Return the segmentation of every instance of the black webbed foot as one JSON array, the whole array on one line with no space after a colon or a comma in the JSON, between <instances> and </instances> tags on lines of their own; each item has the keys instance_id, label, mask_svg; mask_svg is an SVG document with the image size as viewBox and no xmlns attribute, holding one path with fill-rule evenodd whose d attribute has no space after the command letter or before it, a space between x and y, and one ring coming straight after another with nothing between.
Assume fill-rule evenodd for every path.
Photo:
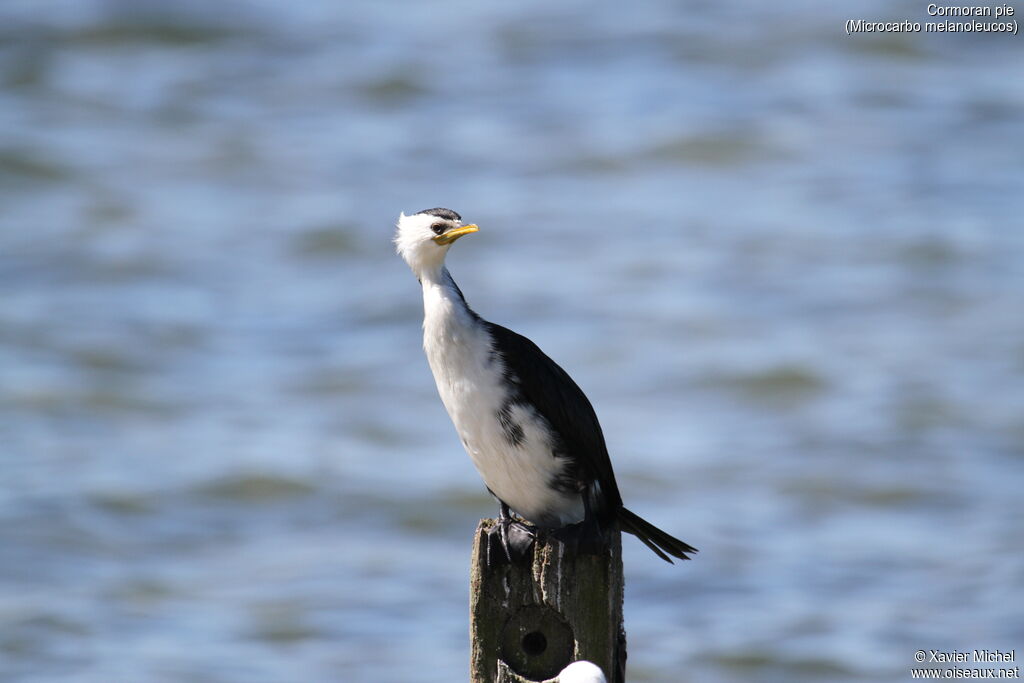
<instances>
[{"instance_id":1,"label":"black webbed foot","mask_svg":"<svg viewBox=\"0 0 1024 683\"><path fill-rule=\"evenodd\" d=\"M499 562L513 563L528 556L536 539L536 530L523 522L512 519L508 506L502 503L497 524L491 530L488 537L487 560L489 565L493 566Z\"/></svg>"}]
</instances>

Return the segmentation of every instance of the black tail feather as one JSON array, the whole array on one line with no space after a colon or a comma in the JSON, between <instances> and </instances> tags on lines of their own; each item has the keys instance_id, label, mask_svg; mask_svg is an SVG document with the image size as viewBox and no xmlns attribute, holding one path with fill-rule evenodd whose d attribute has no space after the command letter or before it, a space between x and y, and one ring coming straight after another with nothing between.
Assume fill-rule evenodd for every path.
<instances>
[{"instance_id":1,"label":"black tail feather","mask_svg":"<svg viewBox=\"0 0 1024 683\"><path fill-rule=\"evenodd\" d=\"M697 553L697 549L665 532L623 507L619 511L618 518L621 530L634 535L666 562L674 563L669 556L684 560L691 559L686 553Z\"/></svg>"}]
</instances>

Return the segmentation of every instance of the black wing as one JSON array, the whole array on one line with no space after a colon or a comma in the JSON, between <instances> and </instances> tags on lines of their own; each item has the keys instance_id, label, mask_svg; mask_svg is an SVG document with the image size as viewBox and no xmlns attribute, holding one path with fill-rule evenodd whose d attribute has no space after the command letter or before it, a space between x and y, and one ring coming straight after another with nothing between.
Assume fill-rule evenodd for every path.
<instances>
[{"instance_id":1,"label":"black wing","mask_svg":"<svg viewBox=\"0 0 1024 683\"><path fill-rule=\"evenodd\" d=\"M622 503L600 424L589 400L568 374L528 339L499 325L485 322L494 341L494 352L500 357L505 369L505 377L514 386L511 402L520 402L530 405L546 420L558 439L557 453L568 457L571 465L565 474L566 484L576 483L577 491L585 487L593 497L593 509L602 525L607 528L616 517ZM599 485L599 491L595 491L591 485L596 481Z\"/></svg>"}]
</instances>

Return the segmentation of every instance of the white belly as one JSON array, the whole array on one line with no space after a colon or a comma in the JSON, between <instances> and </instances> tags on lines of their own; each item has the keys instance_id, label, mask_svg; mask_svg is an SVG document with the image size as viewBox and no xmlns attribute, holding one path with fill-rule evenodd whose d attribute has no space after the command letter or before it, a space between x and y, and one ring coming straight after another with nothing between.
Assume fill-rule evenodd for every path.
<instances>
[{"instance_id":1,"label":"white belly","mask_svg":"<svg viewBox=\"0 0 1024 683\"><path fill-rule=\"evenodd\" d=\"M529 407L521 404L508 404L509 389L504 379L500 360L491 353L491 339L485 329L467 317L463 320L458 309L448 316L431 316L429 306L424 328L424 348L442 400L469 455L488 488L512 509L529 521L543 526L556 527L582 520L584 512L580 495L566 493L554 487L555 478L564 468L564 458L554 455L546 422ZM503 407L507 410L505 428L499 418ZM510 427L515 439L509 436Z\"/></svg>"}]
</instances>

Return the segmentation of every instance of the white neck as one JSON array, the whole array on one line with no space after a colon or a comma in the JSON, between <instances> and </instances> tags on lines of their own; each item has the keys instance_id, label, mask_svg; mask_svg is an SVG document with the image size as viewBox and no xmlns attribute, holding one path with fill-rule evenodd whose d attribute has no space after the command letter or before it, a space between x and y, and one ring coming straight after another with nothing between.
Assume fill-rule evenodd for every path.
<instances>
[{"instance_id":1,"label":"white neck","mask_svg":"<svg viewBox=\"0 0 1024 683\"><path fill-rule=\"evenodd\" d=\"M426 287L428 283L439 284L443 283L450 275L446 276L447 270L443 260L434 263L414 269L414 273L422 285Z\"/></svg>"},{"instance_id":2,"label":"white neck","mask_svg":"<svg viewBox=\"0 0 1024 683\"><path fill-rule=\"evenodd\" d=\"M424 329L435 325L444 328L472 327L477 319L468 307L446 267L441 263L435 268L422 270L419 274L424 300ZM442 330L435 329L434 332L443 334Z\"/></svg>"},{"instance_id":3,"label":"white neck","mask_svg":"<svg viewBox=\"0 0 1024 683\"><path fill-rule=\"evenodd\" d=\"M459 386L468 387L463 380L467 377L480 377L490 362L491 340L483 325L467 306L447 270L443 266L434 271L420 273L424 301L423 346L443 402L456 423L460 404L468 405L472 402L458 400L454 387Z\"/></svg>"}]
</instances>

